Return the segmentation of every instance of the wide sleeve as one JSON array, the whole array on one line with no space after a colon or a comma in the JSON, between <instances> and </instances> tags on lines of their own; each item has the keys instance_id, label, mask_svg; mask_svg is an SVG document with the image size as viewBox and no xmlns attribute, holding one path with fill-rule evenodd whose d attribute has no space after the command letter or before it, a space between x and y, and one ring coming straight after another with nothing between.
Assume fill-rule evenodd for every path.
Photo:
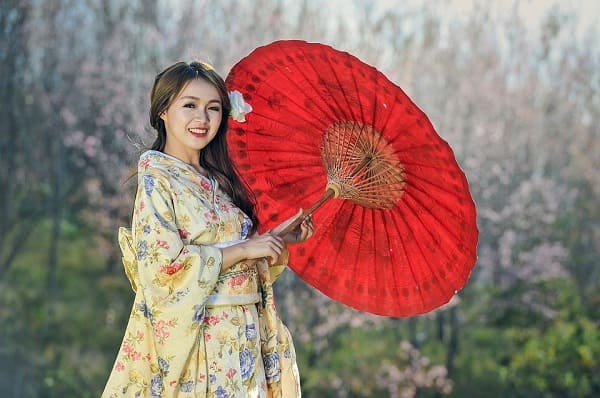
<instances>
[{"instance_id":1,"label":"wide sleeve","mask_svg":"<svg viewBox=\"0 0 600 398\"><path fill-rule=\"evenodd\" d=\"M270 277L271 283L274 283L279 277L286 269L288 264L289 257L289 253L287 247L285 247L277 263L273 265L269 266Z\"/></svg>"},{"instance_id":2,"label":"wide sleeve","mask_svg":"<svg viewBox=\"0 0 600 398\"><path fill-rule=\"evenodd\" d=\"M190 328L194 329L199 325L204 312L204 304L214 288L220 273L222 262L222 254L220 248L213 246L184 244L177 226L177 206L184 205L178 203L177 197L167 178L150 174L140 175L132 225L132 244L136 252L137 270L137 287L144 300L142 312L155 326L159 322L166 328ZM159 337L159 342L164 342L167 338L164 333Z\"/></svg>"}]
</instances>

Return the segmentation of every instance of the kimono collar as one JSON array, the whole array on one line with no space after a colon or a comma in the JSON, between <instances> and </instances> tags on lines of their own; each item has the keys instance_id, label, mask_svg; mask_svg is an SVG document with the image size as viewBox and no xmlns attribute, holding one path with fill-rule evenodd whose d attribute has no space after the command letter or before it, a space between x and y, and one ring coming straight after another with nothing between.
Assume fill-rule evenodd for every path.
<instances>
[{"instance_id":1,"label":"kimono collar","mask_svg":"<svg viewBox=\"0 0 600 398\"><path fill-rule=\"evenodd\" d=\"M141 155L138 164L138 173L142 174L149 169L161 170L169 174L174 175L184 174L189 177L198 176L208 178L198 172L195 168L183 161L175 157L156 150L148 150Z\"/></svg>"}]
</instances>

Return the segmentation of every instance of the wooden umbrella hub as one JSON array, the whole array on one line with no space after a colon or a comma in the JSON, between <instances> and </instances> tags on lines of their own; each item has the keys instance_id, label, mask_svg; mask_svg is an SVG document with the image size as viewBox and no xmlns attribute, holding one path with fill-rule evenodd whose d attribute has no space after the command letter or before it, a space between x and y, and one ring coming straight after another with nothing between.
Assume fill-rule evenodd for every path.
<instances>
[{"instance_id":1,"label":"wooden umbrella hub","mask_svg":"<svg viewBox=\"0 0 600 398\"><path fill-rule=\"evenodd\" d=\"M352 121L334 123L324 132L321 152L328 178L328 189L333 191L333 196L353 201L355 203L368 208L392 208L402 196L404 192L405 182L404 169L393 148L385 138L371 126Z\"/></svg>"},{"instance_id":2,"label":"wooden umbrella hub","mask_svg":"<svg viewBox=\"0 0 600 398\"><path fill-rule=\"evenodd\" d=\"M330 199L339 197L353 202L364 207L373 208L390 209L398 202L404 193L405 181L404 169L397 156L394 149L384 137L372 127L358 122L347 121L335 123L324 131L321 153L328 179L326 190L322 197L308 209L304 211L302 216L282 231L279 235L283 236L292 231L308 216Z\"/></svg>"}]
</instances>

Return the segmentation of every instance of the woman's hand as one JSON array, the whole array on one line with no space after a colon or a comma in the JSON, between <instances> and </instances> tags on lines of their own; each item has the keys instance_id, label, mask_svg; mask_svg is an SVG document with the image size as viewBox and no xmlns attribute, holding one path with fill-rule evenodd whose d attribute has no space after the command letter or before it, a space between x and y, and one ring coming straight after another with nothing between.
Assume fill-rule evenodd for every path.
<instances>
[{"instance_id":1,"label":"woman's hand","mask_svg":"<svg viewBox=\"0 0 600 398\"><path fill-rule=\"evenodd\" d=\"M255 234L247 241L241 244L244 246L246 253L246 258L250 259L269 258L269 262L273 264L277 262L281 254L285 248L285 244L282 238L274 234L268 232L262 235Z\"/></svg>"},{"instance_id":2,"label":"woman's hand","mask_svg":"<svg viewBox=\"0 0 600 398\"><path fill-rule=\"evenodd\" d=\"M307 216L299 226L284 236L280 238L279 233L296 220L304 215L301 208L297 214L282 223L272 230L262 235L255 234L246 241L221 249L223 254L222 265L222 269L225 270L235 264L243 260L250 260L262 258L268 258L270 265L277 264L281 255L285 248L286 243L300 243L311 237L314 231L314 225L311 216Z\"/></svg>"},{"instance_id":3,"label":"woman's hand","mask_svg":"<svg viewBox=\"0 0 600 398\"><path fill-rule=\"evenodd\" d=\"M261 235L255 234L246 241L221 249L223 255L222 268L226 269L243 260L250 260L264 258L268 258L270 264L276 264L285 247L285 243L282 238L270 232Z\"/></svg>"},{"instance_id":4,"label":"woman's hand","mask_svg":"<svg viewBox=\"0 0 600 398\"><path fill-rule=\"evenodd\" d=\"M311 215L305 217L301 224L296 228L282 237L285 243L300 243L311 237L314 232L314 227L313 220ZM299 209L298 213L287 220L283 222L272 230L271 229L271 233L277 235L296 220L301 217L303 217L303 209Z\"/></svg>"}]
</instances>

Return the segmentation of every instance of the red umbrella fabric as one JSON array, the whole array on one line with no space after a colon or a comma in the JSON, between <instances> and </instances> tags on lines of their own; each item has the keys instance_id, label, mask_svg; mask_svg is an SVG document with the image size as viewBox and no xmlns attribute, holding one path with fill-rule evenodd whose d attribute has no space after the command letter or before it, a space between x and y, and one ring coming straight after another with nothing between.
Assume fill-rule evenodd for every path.
<instances>
[{"instance_id":1,"label":"red umbrella fabric","mask_svg":"<svg viewBox=\"0 0 600 398\"><path fill-rule=\"evenodd\" d=\"M256 196L263 231L273 227L296 212L299 207L306 209L321 198L332 178L331 168L335 168L336 149L331 150L331 131L337 144L346 150L357 142L369 141L367 152L379 152L369 162L378 162L377 169L395 169L395 177L374 192L387 198L380 203L373 201L362 202L338 198L327 201L313 216L316 228L313 238L300 245L290 245L290 266L302 279L333 299L360 310L387 316L409 316L427 312L444 304L465 285L475 263L478 234L475 209L466 178L459 166L450 147L436 132L427 117L400 88L375 69L350 54L323 44L284 39L256 49L233 67L226 80L229 91L240 91L253 110L242 124L232 120L228 142L235 165ZM353 181L362 178L358 172L346 177Z\"/></svg>"}]
</instances>

